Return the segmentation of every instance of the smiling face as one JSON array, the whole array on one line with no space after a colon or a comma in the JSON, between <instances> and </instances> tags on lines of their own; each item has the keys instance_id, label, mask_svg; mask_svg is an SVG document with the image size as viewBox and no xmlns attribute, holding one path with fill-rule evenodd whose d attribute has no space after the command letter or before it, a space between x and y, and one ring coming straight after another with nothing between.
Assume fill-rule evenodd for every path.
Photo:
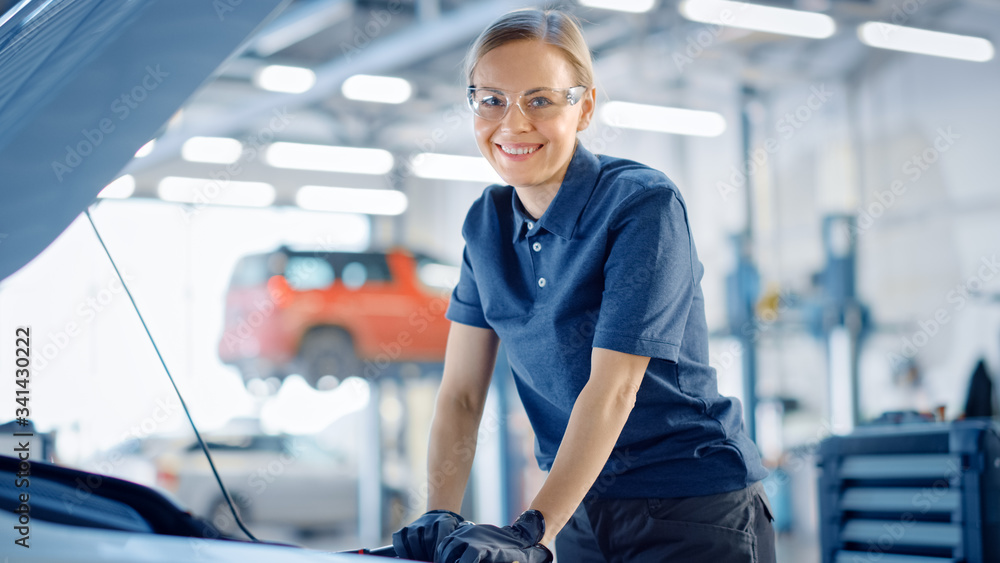
<instances>
[{"instance_id":1,"label":"smiling face","mask_svg":"<svg viewBox=\"0 0 1000 563\"><path fill-rule=\"evenodd\" d=\"M490 121L477 116L474 119L475 134L480 151L499 175L509 184L520 189L558 190L574 152L577 132L589 126L594 109L594 91L591 87L577 104L568 107L555 117L541 121L530 122L516 106L513 98L505 116L500 121ZM520 92L536 88L566 88L579 85L571 66L560 49L538 40L522 40L505 44L488 52L479 60L472 77L474 87L500 89L513 96Z\"/></svg>"}]
</instances>

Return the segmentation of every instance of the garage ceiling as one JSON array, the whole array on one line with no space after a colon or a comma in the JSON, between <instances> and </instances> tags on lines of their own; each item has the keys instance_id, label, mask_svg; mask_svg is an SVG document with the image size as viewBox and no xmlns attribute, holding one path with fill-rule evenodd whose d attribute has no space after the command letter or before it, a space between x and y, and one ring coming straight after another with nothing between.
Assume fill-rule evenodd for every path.
<instances>
[{"instance_id":1,"label":"garage ceiling","mask_svg":"<svg viewBox=\"0 0 1000 563\"><path fill-rule=\"evenodd\" d=\"M150 155L135 160L123 171L136 177L136 197L156 197L157 182L165 175L200 177L218 173L225 165L186 162L179 157L183 142L193 136L233 137L245 142L284 141L386 149L394 154L397 167L432 139L434 152L478 156L468 127L455 128L461 132L436 141L435 134L446 117L472 121L464 109L460 71L465 49L482 29L497 16L512 9L541 3L509 0L296 0L237 55L219 69L217 80L205 86L161 132ZM615 80L600 83L610 99L674 105L700 97L692 90L703 75L739 80L765 94L787 83L839 79L887 54L863 47L854 35L856 26L865 21L890 21L899 3L888 0L804 0L769 3L777 6L823 11L838 22L837 35L820 41L732 29L713 30L710 26L685 20L678 12L678 0L659 0L651 13L635 14L582 7L573 1L560 4L581 18L596 60L598 76L615 76ZM292 204L298 186L313 184L359 187L406 188L388 177L271 168L256 158L241 163L239 179L270 182L276 189L275 205ZM356 73L395 76L410 81L414 96L400 105L352 101L339 91L344 80ZM316 73L316 85L301 95L260 90L252 82L253 73L270 64L310 68ZM935 29L947 12L966 6L994 6L989 0L910 0L920 8L906 19L907 25ZM694 53L696 63L681 69L671 56ZM280 130L270 130L275 111L292 116ZM949 30L984 35L988 30ZM619 80L623 73L635 80Z\"/></svg>"}]
</instances>

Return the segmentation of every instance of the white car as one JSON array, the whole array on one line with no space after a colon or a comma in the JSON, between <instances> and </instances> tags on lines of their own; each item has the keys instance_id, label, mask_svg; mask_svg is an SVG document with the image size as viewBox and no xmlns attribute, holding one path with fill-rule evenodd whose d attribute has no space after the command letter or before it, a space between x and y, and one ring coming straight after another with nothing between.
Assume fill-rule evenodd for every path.
<instances>
[{"instance_id":1,"label":"white car","mask_svg":"<svg viewBox=\"0 0 1000 563\"><path fill-rule=\"evenodd\" d=\"M358 521L358 467L343 453L324 448L313 437L304 436L255 434L255 435L205 437L215 464L239 510L241 517L247 525L289 526L299 531L320 533L355 529ZM198 442L193 442L179 451L165 454L155 460L160 486L172 492L176 498L194 514L205 518L226 536L239 537L240 533ZM390 533L402 526L402 494L398 491L384 490L383 533Z\"/></svg>"}]
</instances>

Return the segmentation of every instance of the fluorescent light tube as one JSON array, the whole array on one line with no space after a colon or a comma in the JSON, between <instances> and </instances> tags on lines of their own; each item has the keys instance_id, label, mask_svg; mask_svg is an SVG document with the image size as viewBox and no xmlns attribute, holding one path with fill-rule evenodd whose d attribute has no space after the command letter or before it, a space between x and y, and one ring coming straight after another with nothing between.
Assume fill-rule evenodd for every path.
<instances>
[{"instance_id":1,"label":"fluorescent light tube","mask_svg":"<svg viewBox=\"0 0 1000 563\"><path fill-rule=\"evenodd\" d=\"M348 18L354 12L354 3L341 0L330 2L309 2L297 7L295 11L288 11L263 29L251 41L251 49L261 57L267 57L304 40ZM231 6L239 5L235 1Z\"/></svg>"},{"instance_id":2,"label":"fluorescent light tube","mask_svg":"<svg viewBox=\"0 0 1000 563\"><path fill-rule=\"evenodd\" d=\"M213 204L258 207L267 207L275 201L275 190L272 185L261 182L235 181L220 181L208 179L168 176L159 181L158 194L161 199L168 201L199 204Z\"/></svg>"},{"instance_id":3,"label":"fluorescent light tube","mask_svg":"<svg viewBox=\"0 0 1000 563\"><path fill-rule=\"evenodd\" d=\"M355 100L394 104L400 104L411 98L412 88L409 82L403 78L366 75L353 75L342 84L342 92L345 97Z\"/></svg>"},{"instance_id":4,"label":"fluorescent light tube","mask_svg":"<svg viewBox=\"0 0 1000 563\"><path fill-rule=\"evenodd\" d=\"M862 42L872 47L942 57L979 62L991 61L994 55L994 47L990 41L983 38L959 35L901 26L879 22L867 22L858 27L858 36Z\"/></svg>"},{"instance_id":5,"label":"fluorescent light tube","mask_svg":"<svg viewBox=\"0 0 1000 563\"><path fill-rule=\"evenodd\" d=\"M183 159L192 162L230 164L239 160L242 152L242 144L237 139L214 137L191 137L182 144L181 155Z\"/></svg>"},{"instance_id":6,"label":"fluorescent light tube","mask_svg":"<svg viewBox=\"0 0 1000 563\"><path fill-rule=\"evenodd\" d=\"M399 191L386 189L365 189L308 185L300 187L296 195L296 203L302 208L311 210L369 214L376 215L398 215L404 212L408 205L407 195Z\"/></svg>"},{"instance_id":7,"label":"fluorescent light tube","mask_svg":"<svg viewBox=\"0 0 1000 563\"><path fill-rule=\"evenodd\" d=\"M836 25L833 19L823 14L758 5L749 3L724 0L684 0L679 6L679 12L686 18L694 21L732 27L785 35L820 39L832 36L836 30Z\"/></svg>"},{"instance_id":8,"label":"fluorescent light tube","mask_svg":"<svg viewBox=\"0 0 1000 563\"><path fill-rule=\"evenodd\" d=\"M126 174L116 179L103 188L98 195L99 198L109 198L124 199L129 197L134 193L135 187L135 180L133 176Z\"/></svg>"},{"instance_id":9,"label":"fluorescent light tube","mask_svg":"<svg viewBox=\"0 0 1000 563\"><path fill-rule=\"evenodd\" d=\"M655 6L655 0L578 0L582 6L635 13L641 13L650 11Z\"/></svg>"},{"instance_id":10,"label":"fluorescent light tube","mask_svg":"<svg viewBox=\"0 0 1000 563\"><path fill-rule=\"evenodd\" d=\"M412 170L417 177L461 181L500 183L505 183L485 158L431 153L420 153L411 160Z\"/></svg>"},{"instance_id":11,"label":"fluorescent light tube","mask_svg":"<svg viewBox=\"0 0 1000 563\"><path fill-rule=\"evenodd\" d=\"M603 122L618 127L684 135L712 137L719 136L725 131L726 125L725 120L720 114L713 112L613 101L603 105L600 115Z\"/></svg>"},{"instance_id":12,"label":"fluorescent light tube","mask_svg":"<svg viewBox=\"0 0 1000 563\"><path fill-rule=\"evenodd\" d=\"M271 91L290 93L303 93L311 89L316 81L316 74L311 70L306 68L278 65L271 65L260 69L254 73L253 83L260 88Z\"/></svg>"},{"instance_id":13,"label":"fluorescent light tube","mask_svg":"<svg viewBox=\"0 0 1000 563\"><path fill-rule=\"evenodd\" d=\"M392 154L385 150L378 149L277 142L269 146L265 154L265 160L272 166L283 168L379 175L387 173L392 169L394 161Z\"/></svg>"}]
</instances>

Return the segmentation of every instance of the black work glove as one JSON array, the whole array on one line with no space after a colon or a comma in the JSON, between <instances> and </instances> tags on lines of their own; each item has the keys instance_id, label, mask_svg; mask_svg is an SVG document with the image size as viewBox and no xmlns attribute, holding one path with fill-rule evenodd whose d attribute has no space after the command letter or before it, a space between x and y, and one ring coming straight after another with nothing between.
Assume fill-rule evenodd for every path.
<instances>
[{"instance_id":1,"label":"black work glove","mask_svg":"<svg viewBox=\"0 0 1000 563\"><path fill-rule=\"evenodd\" d=\"M424 514L409 525L402 528L393 534L392 539L394 549L398 557L414 560L432 562L437 545L454 531L464 519L458 514L445 510L432 510Z\"/></svg>"},{"instance_id":2,"label":"black work glove","mask_svg":"<svg viewBox=\"0 0 1000 563\"><path fill-rule=\"evenodd\" d=\"M512 525L501 527L489 525L462 525L438 545L434 559L435 563L552 563L553 556L549 549L540 543L544 535L545 526L542 514L536 510L528 510L521 514Z\"/></svg>"}]
</instances>

